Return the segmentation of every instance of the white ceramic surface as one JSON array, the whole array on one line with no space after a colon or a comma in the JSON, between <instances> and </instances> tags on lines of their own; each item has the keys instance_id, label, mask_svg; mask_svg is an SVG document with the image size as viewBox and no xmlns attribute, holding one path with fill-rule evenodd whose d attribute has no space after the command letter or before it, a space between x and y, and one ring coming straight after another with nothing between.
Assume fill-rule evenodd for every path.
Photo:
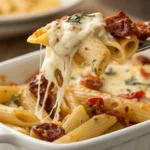
<instances>
[{"instance_id":1,"label":"white ceramic surface","mask_svg":"<svg viewBox=\"0 0 150 150\"><path fill-rule=\"evenodd\" d=\"M84 0L58 0L61 4L60 6L45 12L29 14L19 15L1 16L0 17L0 39L3 38L13 37L15 35L20 35L24 33L27 33L40 27L48 23L48 20L51 20L50 16L51 17L65 10L72 9L70 8L74 7L82 1Z\"/></svg>"},{"instance_id":2,"label":"white ceramic surface","mask_svg":"<svg viewBox=\"0 0 150 150\"><path fill-rule=\"evenodd\" d=\"M22 134L11 129L0 123L0 128L4 129L0 131L0 150L150 150L150 121L146 121L146 122L141 123L109 134L104 135L99 137L76 143L59 145L42 141ZM1 74L5 74L7 77L7 82L11 81L19 83L23 83L32 75L36 72L37 72L39 64L39 51L38 51L19 57L0 63L0 72ZM6 145L1 144L4 143L15 145L14 146ZM150 55L148 51L143 54ZM42 56L44 56L44 51L42 51Z\"/></svg>"}]
</instances>

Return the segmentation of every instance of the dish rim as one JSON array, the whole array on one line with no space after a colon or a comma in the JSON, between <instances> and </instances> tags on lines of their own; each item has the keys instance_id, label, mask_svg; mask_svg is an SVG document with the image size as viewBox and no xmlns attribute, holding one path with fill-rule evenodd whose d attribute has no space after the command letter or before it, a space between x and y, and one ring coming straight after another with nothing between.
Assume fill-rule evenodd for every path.
<instances>
[{"instance_id":1,"label":"dish rim","mask_svg":"<svg viewBox=\"0 0 150 150\"><path fill-rule=\"evenodd\" d=\"M119 130L114 132L97 137L89 139L82 141L72 143L60 144L51 143L46 141L43 141L39 139L37 139L14 130L2 123L0 123L0 127L5 130L10 132L4 133L1 134L3 135L7 135L8 137L11 136L21 140L25 140L27 142L41 146L41 145L46 147L45 148L50 147L55 149L59 149L61 145L61 149L65 150L66 149L72 149L74 146L76 149L80 148L84 148L84 147L96 145L103 144L103 146L109 148L125 142L129 141L134 138L136 137L137 139L137 136L135 136L131 135L128 140L124 139L121 143L117 141L116 141L107 147L106 144L112 140L116 139L120 137L122 137L126 135L131 134L131 132L138 132L139 130L140 129L150 128L150 121L150 120L143 122L130 127ZM146 134L150 132L150 130L148 131L142 133L145 134ZM16 145L20 142L16 142L16 143L12 141L12 143L16 144ZM17 141L16 139L15 141Z\"/></svg>"},{"instance_id":2,"label":"dish rim","mask_svg":"<svg viewBox=\"0 0 150 150\"><path fill-rule=\"evenodd\" d=\"M61 145L61 149L68 149L73 147L78 148L83 148L81 147L96 145L101 143L105 145L107 145L106 143L109 141L114 140L114 138L117 138L122 137L126 135L131 135L128 139L124 138L126 139L122 140L122 143L130 140L138 136L135 136L135 134L132 135L129 133L133 132L135 132L134 133L142 130L142 132L139 136L146 134L150 132L150 120L143 122L130 127L119 130L108 134L97 137L90 139L73 143L66 144L59 144L51 143L37 139L34 138L23 134L16 131L8 127L5 124L1 123L0 122L0 127L9 131L11 132L7 135L9 136L10 135L14 137L15 135L15 137L20 139L21 138L27 141L28 142L30 142L40 146L40 145L53 148L59 149ZM23 60L24 59L30 59L34 57L38 57L40 53L44 54L44 50L40 51L39 50L34 52L33 52L20 56L4 61L0 63L0 67L4 67L4 66L9 64L12 63L18 62ZM115 143L111 143L111 147L121 143L113 142ZM149 130L144 130L147 128Z\"/></svg>"}]
</instances>

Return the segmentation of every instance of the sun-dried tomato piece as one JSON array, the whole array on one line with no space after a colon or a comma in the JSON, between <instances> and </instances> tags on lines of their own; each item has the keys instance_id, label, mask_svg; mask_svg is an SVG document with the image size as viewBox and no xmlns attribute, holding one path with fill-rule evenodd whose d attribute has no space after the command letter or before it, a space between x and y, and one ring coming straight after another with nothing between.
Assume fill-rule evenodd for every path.
<instances>
[{"instance_id":1,"label":"sun-dried tomato piece","mask_svg":"<svg viewBox=\"0 0 150 150\"><path fill-rule=\"evenodd\" d=\"M131 20L122 10L121 12L120 12L114 16L106 17L106 28L113 36L118 37L124 37L129 36L134 34L132 21Z\"/></svg>"},{"instance_id":2,"label":"sun-dried tomato piece","mask_svg":"<svg viewBox=\"0 0 150 150\"><path fill-rule=\"evenodd\" d=\"M139 40L144 41L148 38L150 37L150 29L148 25L142 22L134 22L133 26L134 24L134 30L135 34Z\"/></svg>"},{"instance_id":3,"label":"sun-dried tomato piece","mask_svg":"<svg viewBox=\"0 0 150 150\"><path fill-rule=\"evenodd\" d=\"M129 121L128 117L127 117L123 114L117 111L107 111L107 114L110 115L115 116L120 123L126 126L129 126Z\"/></svg>"},{"instance_id":4,"label":"sun-dried tomato piece","mask_svg":"<svg viewBox=\"0 0 150 150\"><path fill-rule=\"evenodd\" d=\"M115 116L120 123L126 126L129 126L129 119L123 114L115 110L111 110L107 109L105 105L104 106L104 102L102 98L90 98L88 101L89 106L93 108L95 110L91 112L94 114L92 115L106 114L110 115Z\"/></svg>"},{"instance_id":5,"label":"sun-dried tomato piece","mask_svg":"<svg viewBox=\"0 0 150 150\"><path fill-rule=\"evenodd\" d=\"M147 57L142 55L138 55L136 58L136 59L140 64L145 65L150 64L150 58Z\"/></svg>"},{"instance_id":6,"label":"sun-dried tomato piece","mask_svg":"<svg viewBox=\"0 0 150 150\"><path fill-rule=\"evenodd\" d=\"M102 86L102 82L100 78L99 77L91 76L93 75L88 75L85 79L81 80L80 83L81 84L86 87L90 89L99 90Z\"/></svg>"},{"instance_id":7,"label":"sun-dried tomato piece","mask_svg":"<svg viewBox=\"0 0 150 150\"><path fill-rule=\"evenodd\" d=\"M145 68L140 68L140 72L142 76L146 78L150 78L150 72L147 72L143 69Z\"/></svg>"},{"instance_id":8,"label":"sun-dried tomato piece","mask_svg":"<svg viewBox=\"0 0 150 150\"><path fill-rule=\"evenodd\" d=\"M32 129L32 130L36 136L42 140L52 142L57 139L64 135L65 135L65 130L61 127L53 123L44 123L42 124L33 126Z\"/></svg>"},{"instance_id":9,"label":"sun-dried tomato piece","mask_svg":"<svg viewBox=\"0 0 150 150\"><path fill-rule=\"evenodd\" d=\"M104 102L102 98L89 98L88 100L88 104L92 106L93 106L99 101L103 106L104 104Z\"/></svg>"},{"instance_id":10,"label":"sun-dried tomato piece","mask_svg":"<svg viewBox=\"0 0 150 150\"><path fill-rule=\"evenodd\" d=\"M42 75L38 74L34 76L29 83L29 89L33 95L37 98L38 96L38 87L40 87L40 92L39 90L40 98L40 104L42 107L44 98L48 83L47 79L45 78L43 74ZM45 104L44 106L46 107L44 107L47 112L49 113L53 106L55 102L56 96L53 91L54 90L52 90L54 86L52 83L50 87L49 86L48 94L46 98ZM40 75L41 76L41 80L40 77ZM40 83L39 85L37 84ZM40 82L39 80L40 79Z\"/></svg>"},{"instance_id":11,"label":"sun-dried tomato piece","mask_svg":"<svg viewBox=\"0 0 150 150\"><path fill-rule=\"evenodd\" d=\"M136 101L140 101L143 97L144 99L145 93L143 90L141 90L134 92L125 94L121 94L117 96L125 98L127 99L131 99Z\"/></svg>"},{"instance_id":12,"label":"sun-dried tomato piece","mask_svg":"<svg viewBox=\"0 0 150 150\"><path fill-rule=\"evenodd\" d=\"M106 28L114 37L119 38L123 38L127 36L129 36L136 35L137 37L140 41L144 41L148 38L150 37L150 22L145 23L141 22L132 22L132 20L122 11L120 12L114 16L106 17Z\"/></svg>"},{"instance_id":13,"label":"sun-dried tomato piece","mask_svg":"<svg viewBox=\"0 0 150 150\"><path fill-rule=\"evenodd\" d=\"M45 93L47 85L48 85L48 80L43 76L45 75L38 74L34 76L31 80L29 84L29 90L35 95L36 95L37 98L38 90L38 82L40 82L40 94L41 94ZM41 79L40 77L41 75Z\"/></svg>"}]
</instances>

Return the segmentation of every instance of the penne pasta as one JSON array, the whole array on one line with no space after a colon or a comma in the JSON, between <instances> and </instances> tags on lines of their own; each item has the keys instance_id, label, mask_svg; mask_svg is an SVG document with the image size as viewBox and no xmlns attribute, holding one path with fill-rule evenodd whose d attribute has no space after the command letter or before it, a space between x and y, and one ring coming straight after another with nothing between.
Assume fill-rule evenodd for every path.
<instances>
[{"instance_id":1,"label":"penne pasta","mask_svg":"<svg viewBox=\"0 0 150 150\"><path fill-rule=\"evenodd\" d=\"M29 135L30 128L29 130L29 128L25 128L17 126L10 124L6 124L7 126L15 130L24 134Z\"/></svg>"},{"instance_id":2,"label":"penne pasta","mask_svg":"<svg viewBox=\"0 0 150 150\"><path fill-rule=\"evenodd\" d=\"M136 36L131 36L128 38L118 39L119 42L121 46L124 50L125 54L125 57L128 58L132 56L137 50L139 46L139 41Z\"/></svg>"},{"instance_id":3,"label":"penne pasta","mask_svg":"<svg viewBox=\"0 0 150 150\"><path fill-rule=\"evenodd\" d=\"M100 37L100 40L106 45L109 50L111 54L111 59L117 62L121 63L125 61L125 52L124 50L118 42L112 35L107 32L106 33L104 36Z\"/></svg>"},{"instance_id":4,"label":"penne pasta","mask_svg":"<svg viewBox=\"0 0 150 150\"><path fill-rule=\"evenodd\" d=\"M47 32L50 28L50 26L48 25L46 26L41 28L35 31L27 40L27 42L29 42L33 44L41 44L47 46L49 46L48 37L48 33Z\"/></svg>"},{"instance_id":5,"label":"penne pasta","mask_svg":"<svg viewBox=\"0 0 150 150\"><path fill-rule=\"evenodd\" d=\"M68 105L65 100L64 100L61 105L61 114L65 115L64 116L68 114L71 114L72 110L71 109Z\"/></svg>"},{"instance_id":6,"label":"penne pasta","mask_svg":"<svg viewBox=\"0 0 150 150\"><path fill-rule=\"evenodd\" d=\"M85 60L84 57L83 57L78 53L76 53L73 58L73 59L75 63L76 64L78 65L82 65L83 64Z\"/></svg>"},{"instance_id":7,"label":"penne pasta","mask_svg":"<svg viewBox=\"0 0 150 150\"><path fill-rule=\"evenodd\" d=\"M18 93L20 88L17 86L0 86L0 103L8 102L11 101L12 97L12 95L17 94Z\"/></svg>"},{"instance_id":8,"label":"penne pasta","mask_svg":"<svg viewBox=\"0 0 150 150\"><path fill-rule=\"evenodd\" d=\"M28 89L26 86L22 88L19 93L20 93L20 101L21 107L22 105L24 109L29 111L33 113L34 114L35 114L36 108L36 99ZM38 116L41 121L50 122L51 122L51 118L49 116L48 118L48 113L44 110L42 115L40 115ZM40 108L42 107L38 106L38 110L40 110ZM45 119L47 120L42 120Z\"/></svg>"},{"instance_id":9,"label":"penne pasta","mask_svg":"<svg viewBox=\"0 0 150 150\"><path fill-rule=\"evenodd\" d=\"M102 74L106 68L110 60L110 53L108 49L98 38L99 37L97 37L93 35L92 35L87 38L82 43L80 47L80 49L78 53L84 58L85 62L87 62L91 67L94 72L98 75Z\"/></svg>"},{"instance_id":10,"label":"penne pasta","mask_svg":"<svg viewBox=\"0 0 150 150\"><path fill-rule=\"evenodd\" d=\"M25 110L13 109L10 111L10 109L6 109L4 110L0 108L0 122L7 123L7 124L11 124L22 127L32 127L34 125L40 124L40 122L38 118L33 114L30 112ZM2 107L1 104L0 107Z\"/></svg>"},{"instance_id":11,"label":"penne pasta","mask_svg":"<svg viewBox=\"0 0 150 150\"><path fill-rule=\"evenodd\" d=\"M105 115L98 115L93 117L89 120L78 127L62 137L55 141L53 142L56 143L60 143L58 144L62 143L60 144L75 142L85 140L90 138L94 138L94 137L102 135L103 133L113 125L116 123L117 119L115 117L107 115L103 114Z\"/></svg>"},{"instance_id":12,"label":"penne pasta","mask_svg":"<svg viewBox=\"0 0 150 150\"><path fill-rule=\"evenodd\" d=\"M106 134L119 130L125 128L125 126L121 124L121 123L117 121L113 126L108 129L105 133Z\"/></svg>"},{"instance_id":13,"label":"penne pasta","mask_svg":"<svg viewBox=\"0 0 150 150\"><path fill-rule=\"evenodd\" d=\"M67 133L71 131L79 126L85 122L90 119L86 112L86 111L82 105L80 105L75 109L74 110L70 115L67 120L63 123L62 127L65 129L65 133Z\"/></svg>"},{"instance_id":14,"label":"penne pasta","mask_svg":"<svg viewBox=\"0 0 150 150\"><path fill-rule=\"evenodd\" d=\"M77 109L77 107L79 104L76 98L72 93L71 91L66 91L65 95L65 99L67 103L71 109L73 111L76 107Z\"/></svg>"},{"instance_id":15,"label":"penne pasta","mask_svg":"<svg viewBox=\"0 0 150 150\"><path fill-rule=\"evenodd\" d=\"M130 121L138 123L138 122L142 122L150 119L150 106L149 104L141 103L143 102L138 102L130 100L115 96L99 92L100 91L91 90L86 88L82 86L74 86L73 88L72 86L72 91L74 94L80 101L84 101L84 103L88 103L86 101L91 97L100 97L104 99L104 105L109 109L117 110L119 112L124 114L128 117Z\"/></svg>"}]
</instances>

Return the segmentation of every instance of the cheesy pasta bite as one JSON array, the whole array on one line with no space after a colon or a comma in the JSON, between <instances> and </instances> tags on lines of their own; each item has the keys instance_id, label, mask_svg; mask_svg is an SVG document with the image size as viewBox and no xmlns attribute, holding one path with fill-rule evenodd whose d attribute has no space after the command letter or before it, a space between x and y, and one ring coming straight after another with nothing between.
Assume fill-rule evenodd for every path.
<instances>
[{"instance_id":1,"label":"cheesy pasta bite","mask_svg":"<svg viewBox=\"0 0 150 150\"><path fill-rule=\"evenodd\" d=\"M76 142L100 136L150 119L149 89L150 85L150 58L140 55L135 57L133 61L126 59L131 57L136 51L140 43L144 42L150 35L150 30L149 26L143 23L137 23L132 21L128 16L121 12L114 16L105 18L99 13L88 14L78 13L71 16L65 16L37 30L28 38L28 42L45 45L46 47L46 55L39 72L26 85L20 86L10 86L0 87L0 95L2 98L0 108L1 114L0 121L16 129L35 138L54 143L59 144ZM9 89L9 94L6 94L7 89ZM11 118L14 118L12 122Z\"/></svg>"}]
</instances>

